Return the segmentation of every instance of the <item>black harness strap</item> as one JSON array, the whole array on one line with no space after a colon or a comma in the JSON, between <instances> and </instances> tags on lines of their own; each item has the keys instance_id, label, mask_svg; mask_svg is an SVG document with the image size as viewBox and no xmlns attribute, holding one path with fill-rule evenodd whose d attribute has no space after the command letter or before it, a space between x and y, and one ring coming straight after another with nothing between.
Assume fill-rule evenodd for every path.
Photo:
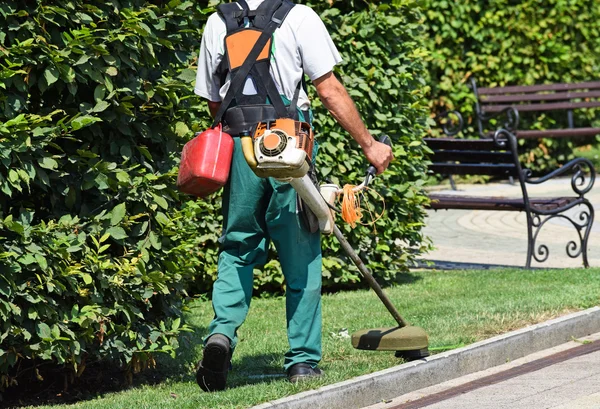
<instances>
[{"instance_id":1,"label":"black harness strap","mask_svg":"<svg viewBox=\"0 0 600 409\"><path fill-rule=\"evenodd\" d=\"M290 111L295 113L295 106L293 111L287 110L272 78L269 71L270 64L256 64L256 60L276 29L280 27L287 15L294 5L288 0L272 1L268 0L258 8L265 6L276 10L271 14L265 13L257 13L255 20L255 27L264 29L243 64L232 75L230 86L215 117L213 128L218 125L238 92L244 84L248 75L254 66L265 88L271 103L279 116L286 117ZM226 3L219 6L219 10L224 18L227 26L228 33L239 29L243 23L241 20L248 15L248 7L245 0L238 0L238 3ZM265 20L270 14L270 20ZM266 26L261 27L266 21ZM293 98L297 101L296 94Z\"/></svg>"},{"instance_id":2,"label":"black harness strap","mask_svg":"<svg viewBox=\"0 0 600 409\"><path fill-rule=\"evenodd\" d=\"M272 105L273 105L278 116L281 118L287 117L288 111L274 82L272 79L270 72L270 66L267 64L262 64L257 67L258 73L262 82L265 87L267 94Z\"/></svg>"},{"instance_id":3,"label":"black harness strap","mask_svg":"<svg viewBox=\"0 0 600 409\"><path fill-rule=\"evenodd\" d=\"M237 92L244 83L254 63L274 31L277 26L274 22L262 32L251 51L242 65L232 78L230 84L228 91L220 106L219 110L216 115L213 124L213 128L217 126L221 121L223 115L233 100Z\"/></svg>"},{"instance_id":4,"label":"black harness strap","mask_svg":"<svg viewBox=\"0 0 600 409\"><path fill-rule=\"evenodd\" d=\"M238 29L240 25L240 22L248 10L248 6L245 0L241 0L237 2L226 3L221 4L218 9L225 21L227 29L227 33Z\"/></svg>"},{"instance_id":5,"label":"black harness strap","mask_svg":"<svg viewBox=\"0 0 600 409\"><path fill-rule=\"evenodd\" d=\"M302 77L297 86L291 102L288 108L288 116L292 118L296 118L297 114L296 109L299 98L299 96L301 88L304 89L305 93L308 95L305 79L304 80L304 75L303 73ZM307 118L304 119L308 122Z\"/></svg>"}]
</instances>

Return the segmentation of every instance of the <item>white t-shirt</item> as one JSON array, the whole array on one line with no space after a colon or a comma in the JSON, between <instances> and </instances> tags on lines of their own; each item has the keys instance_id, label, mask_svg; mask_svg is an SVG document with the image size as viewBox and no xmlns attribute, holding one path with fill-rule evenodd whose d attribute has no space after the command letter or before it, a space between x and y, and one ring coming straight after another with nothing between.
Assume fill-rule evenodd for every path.
<instances>
[{"instance_id":1,"label":"white t-shirt","mask_svg":"<svg viewBox=\"0 0 600 409\"><path fill-rule=\"evenodd\" d=\"M291 100L295 92L296 88L304 73L312 80L317 79L331 71L342 60L326 28L318 15L309 7L302 5L296 4L291 10L281 26L275 31L272 48L271 73L279 92ZM195 94L214 102L223 101L230 83L228 76L225 84L220 84L220 78L217 71L224 54L224 39L226 35L226 26L224 21L217 13L213 13L209 18L205 27L202 39L198 62L198 68L195 87ZM305 91L301 89L298 104L301 109L306 110L311 106ZM246 0L250 9L254 10L265 0Z\"/></svg>"}]
</instances>

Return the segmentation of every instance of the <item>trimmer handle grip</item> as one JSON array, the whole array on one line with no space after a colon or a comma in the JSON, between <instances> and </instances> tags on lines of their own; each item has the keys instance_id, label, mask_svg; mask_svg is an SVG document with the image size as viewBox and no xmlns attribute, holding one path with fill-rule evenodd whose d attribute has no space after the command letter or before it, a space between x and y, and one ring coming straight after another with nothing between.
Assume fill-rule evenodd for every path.
<instances>
[{"instance_id":1,"label":"trimmer handle grip","mask_svg":"<svg viewBox=\"0 0 600 409\"><path fill-rule=\"evenodd\" d=\"M374 165L370 165L367 170L367 173L366 178L367 184L374 178L377 172L377 170ZM387 145L391 147L392 147L392 145L391 138L387 135L383 134L379 139L379 142Z\"/></svg>"}]
</instances>

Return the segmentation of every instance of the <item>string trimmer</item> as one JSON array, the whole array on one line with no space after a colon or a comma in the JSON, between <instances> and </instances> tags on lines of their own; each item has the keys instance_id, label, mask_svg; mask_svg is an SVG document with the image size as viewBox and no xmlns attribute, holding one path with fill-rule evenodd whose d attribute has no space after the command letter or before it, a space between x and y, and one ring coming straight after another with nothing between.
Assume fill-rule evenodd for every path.
<instances>
[{"instance_id":1,"label":"string trimmer","mask_svg":"<svg viewBox=\"0 0 600 409\"><path fill-rule=\"evenodd\" d=\"M352 333L352 344L354 348L366 350L395 351L397 356L412 360L428 356L428 336L422 328L410 325L399 313L373 276L335 224L334 219L335 205L338 195L344 191L334 184L324 184L318 189L307 175L313 147L313 134L309 124L288 119L281 119L268 123L259 124L253 136L242 136L242 145L247 162L257 175L263 177L272 177L289 182L295 189L302 200L312 211L318 219L319 227L323 234L334 234L344 250L393 317L398 325L397 327L368 329ZM355 193L366 188L374 178L377 169L369 165L364 182L352 188ZM391 145L390 138L384 135L379 141Z\"/></svg>"}]
</instances>

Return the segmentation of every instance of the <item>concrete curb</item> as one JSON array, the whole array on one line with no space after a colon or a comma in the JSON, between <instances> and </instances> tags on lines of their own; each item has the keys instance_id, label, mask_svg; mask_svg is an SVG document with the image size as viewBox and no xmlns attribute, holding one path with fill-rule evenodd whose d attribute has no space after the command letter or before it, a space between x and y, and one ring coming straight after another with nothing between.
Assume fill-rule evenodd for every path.
<instances>
[{"instance_id":1,"label":"concrete curb","mask_svg":"<svg viewBox=\"0 0 600 409\"><path fill-rule=\"evenodd\" d=\"M464 347L415 361L332 385L327 386L256 406L252 409L312 409L317 408L340 409L360 408L374 404L384 399L390 399L420 389L451 380L474 372L481 371L536 352L600 331L600 307L592 308L518 330Z\"/></svg>"}]
</instances>

